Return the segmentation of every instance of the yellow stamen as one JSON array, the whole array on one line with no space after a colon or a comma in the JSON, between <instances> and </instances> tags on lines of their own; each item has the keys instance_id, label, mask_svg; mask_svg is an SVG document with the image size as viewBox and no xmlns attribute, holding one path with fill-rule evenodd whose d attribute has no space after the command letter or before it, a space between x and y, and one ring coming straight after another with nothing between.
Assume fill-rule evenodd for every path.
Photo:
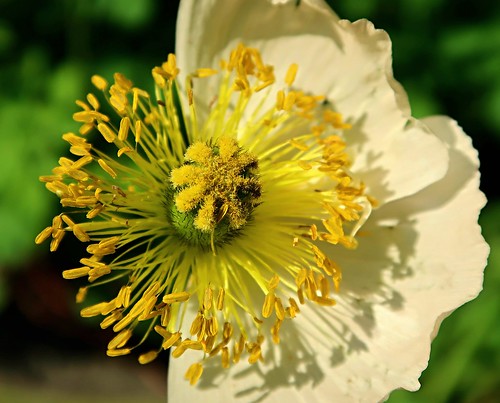
<instances>
[{"instance_id":1,"label":"yellow stamen","mask_svg":"<svg viewBox=\"0 0 500 403\"><path fill-rule=\"evenodd\" d=\"M131 350L130 348L125 348L123 349L107 350L107 355L111 357L116 357L125 355L130 354Z\"/></svg>"},{"instance_id":2,"label":"yellow stamen","mask_svg":"<svg viewBox=\"0 0 500 403\"><path fill-rule=\"evenodd\" d=\"M149 352L141 354L138 358L139 363L145 365L143 364L147 364L153 361L157 358L158 354L158 352L156 351L149 351Z\"/></svg>"},{"instance_id":3,"label":"yellow stamen","mask_svg":"<svg viewBox=\"0 0 500 403\"><path fill-rule=\"evenodd\" d=\"M98 89L102 91L104 91L106 90L108 86L108 82L105 79L98 75L93 75L91 78L92 84Z\"/></svg>"},{"instance_id":4,"label":"yellow stamen","mask_svg":"<svg viewBox=\"0 0 500 403\"><path fill-rule=\"evenodd\" d=\"M98 163L104 171L108 173L114 180L117 176L116 172L102 159L98 159Z\"/></svg>"},{"instance_id":5,"label":"yellow stamen","mask_svg":"<svg viewBox=\"0 0 500 403\"><path fill-rule=\"evenodd\" d=\"M298 65L294 63L290 65L287 71L285 78L285 83L289 86L291 86L295 80L298 69Z\"/></svg>"},{"instance_id":6,"label":"yellow stamen","mask_svg":"<svg viewBox=\"0 0 500 403\"><path fill-rule=\"evenodd\" d=\"M195 363L190 366L187 371L185 375L185 379L189 381L191 385L195 385L197 383L203 372L203 368L202 364L198 363Z\"/></svg>"},{"instance_id":7,"label":"yellow stamen","mask_svg":"<svg viewBox=\"0 0 500 403\"><path fill-rule=\"evenodd\" d=\"M168 294L163 297L163 302L171 304L171 303L182 302L186 301L190 298L190 294L188 292L182 291L184 292L180 292Z\"/></svg>"},{"instance_id":8,"label":"yellow stamen","mask_svg":"<svg viewBox=\"0 0 500 403\"><path fill-rule=\"evenodd\" d=\"M357 247L355 236L376 204L349 170L352 163L343 132L349 125L322 95L307 94L293 87L299 66L292 64L277 82L273 66L265 64L258 50L239 44L221 64L221 70L203 67L187 74L184 88L177 81L179 72L174 54L151 72L156 85L154 97L133 85L125 76L116 73L111 87L100 75L91 79L109 105L104 107L93 93L77 103L81 110L72 116L80 124L79 133L65 133L63 137L76 160L63 157L50 174L40 177L47 189L59 197L64 212L54 217L53 222L35 237L36 244L50 239L50 250L56 251L66 233L71 231L81 242L89 242L80 267L62 271L65 279L85 277L95 285L116 282L116 298L81 309L82 317L102 316L100 326L117 333L108 344L108 356L125 355L142 343L153 330L162 337L157 349L139 355L141 365L153 361L161 350L173 348L173 359L187 352L208 359L219 354L224 369L243 358L252 364L262 360L266 337L276 344L287 342L280 332L283 323L300 313L299 304L311 303L328 308L336 303L330 292L338 292L342 271L326 252L341 247ZM104 151L96 148L82 136L96 129L109 144ZM192 365L185 376L194 385L204 371L201 362ZM125 347L139 328L147 329L135 347ZM212 99L206 99L196 91L209 86L215 90ZM83 301L88 288L81 287L76 301ZM188 327L190 338L183 338L179 330ZM179 97L180 88L187 97ZM110 109L115 118L105 114Z\"/></svg>"},{"instance_id":9,"label":"yellow stamen","mask_svg":"<svg viewBox=\"0 0 500 403\"><path fill-rule=\"evenodd\" d=\"M74 279L82 277L87 276L90 270L90 267L86 266L84 266L84 267L66 270L64 270L62 274L64 279Z\"/></svg>"}]
</instances>

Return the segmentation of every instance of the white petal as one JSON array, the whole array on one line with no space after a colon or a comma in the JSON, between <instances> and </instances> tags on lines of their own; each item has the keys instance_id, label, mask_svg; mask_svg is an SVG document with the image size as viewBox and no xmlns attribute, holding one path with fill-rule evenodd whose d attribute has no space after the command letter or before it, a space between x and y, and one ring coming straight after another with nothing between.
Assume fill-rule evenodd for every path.
<instances>
[{"instance_id":1,"label":"white petal","mask_svg":"<svg viewBox=\"0 0 500 403\"><path fill-rule=\"evenodd\" d=\"M454 122L447 118L435 117L424 121L447 144L450 155L450 169L442 180L413 196L387 205L374 213L358 250L336 254L344 268L344 279L338 305L330 309L310 309L303 307L300 315L283 329L281 345L266 351L267 365L249 366L243 362L226 371L218 367L206 369L199 388L191 388L179 383L178 377L186 371L188 361L183 358L170 361L169 401L253 401L266 402L277 401L304 402L308 401L371 402L382 399L397 387L415 391L419 387L418 378L427 365L431 341L443 319L455 308L475 297L481 289L483 271L488 253L488 247L481 235L476 219L486 199L478 189L479 179L477 154L468 138ZM315 315L315 311L324 315L321 321ZM302 336L297 340L297 329Z\"/></svg>"},{"instance_id":2,"label":"white petal","mask_svg":"<svg viewBox=\"0 0 500 403\"><path fill-rule=\"evenodd\" d=\"M241 0L208 0L201 2L194 0L183 0L180 5L177 22L176 41L176 54L179 66L186 71L193 71L197 68L217 65L220 56L230 43L237 43L242 40L249 41L272 39L283 34L294 35L305 33L304 26L308 27L310 33L321 36L331 36L331 24L338 19L322 0L303 0L299 8L295 6L296 1L285 1L280 4L274 4L269 0L257 0L253 1Z\"/></svg>"},{"instance_id":3,"label":"white petal","mask_svg":"<svg viewBox=\"0 0 500 403\"><path fill-rule=\"evenodd\" d=\"M322 1L302 1L298 7L294 0L273 5L269 0L245 1L231 1L215 0L198 3L188 1L182 2L178 21L177 50L179 65L189 72L200 66L215 66L239 42L259 48L266 63L274 64L277 79L281 81L291 63L299 63L299 71L295 85L299 89L318 94L325 94L333 105L353 127L347 134L347 140L354 157L353 171L367 184L369 193L382 204L414 193L438 180L445 174L447 167L446 150L438 139L428 133L425 127L411 118L407 97L399 83L394 80L392 73L391 41L383 30L376 30L370 22L363 20L353 23L338 20ZM204 94L205 99L198 103L207 104L217 93L213 81L195 82L196 94Z\"/></svg>"}]
</instances>

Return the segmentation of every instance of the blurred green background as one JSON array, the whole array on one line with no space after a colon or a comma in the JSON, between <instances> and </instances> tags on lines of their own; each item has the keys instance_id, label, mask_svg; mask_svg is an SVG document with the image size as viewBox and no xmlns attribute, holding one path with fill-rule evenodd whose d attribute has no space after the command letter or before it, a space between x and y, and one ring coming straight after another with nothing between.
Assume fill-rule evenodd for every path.
<instances>
[{"instance_id":1,"label":"blurred green background","mask_svg":"<svg viewBox=\"0 0 500 403\"><path fill-rule=\"evenodd\" d=\"M59 135L78 128L70 117L77 109L73 100L83 97L91 88L89 77L97 73L109 78L116 70L126 74L139 86L151 88L150 70L174 50L175 23L178 1L154 0L58 0L33 1L0 0L0 225L3 230L0 234L0 400L12 402L87 402L104 402L119 398L123 401L159 402L164 400L166 371L160 362L147 367L137 365L134 358L115 361L105 357L103 351L109 335L79 319L74 301L75 284L62 280L59 271L76 266L75 258L64 252L80 246L75 244L50 256L46 247L35 248L33 239L58 210L59 204L37 180L39 175L48 173L67 148ZM423 386L418 393L395 391L388 402L495 402L500 401L500 252L500 194L497 181L500 146L500 1L490 0L330 0L339 16L352 20L366 18L388 31L393 41L395 75L408 92L415 116L446 114L456 118L472 139L481 156L482 189L490 200L481 217L484 234L492 249L482 294L474 301L461 308L445 321L434 343L429 367L420 378Z\"/></svg>"}]
</instances>

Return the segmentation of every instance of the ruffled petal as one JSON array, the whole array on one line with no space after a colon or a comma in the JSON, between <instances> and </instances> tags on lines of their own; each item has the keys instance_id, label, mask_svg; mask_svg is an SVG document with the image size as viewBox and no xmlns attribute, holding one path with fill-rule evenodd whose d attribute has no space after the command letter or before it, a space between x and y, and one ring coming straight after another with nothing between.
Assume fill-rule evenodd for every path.
<instances>
[{"instance_id":1,"label":"ruffled petal","mask_svg":"<svg viewBox=\"0 0 500 403\"><path fill-rule=\"evenodd\" d=\"M375 29L370 22L363 20L353 23L342 21L321 1L302 1L298 6L296 1L272 2L268 0L226 2L222 0L199 3L187 0L181 4L178 23L177 50L179 64L187 73L201 66L216 67L220 59L227 56L230 49L240 42L259 48L266 63L274 64L277 80L282 79L291 63L298 63L300 68L294 87L307 92L326 95L329 102L354 127L345 133L354 160L353 171L368 185L368 192L382 204L413 194L443 177L447 168L446 150L442 143L419 122L411 118L407 96L398 82L394 80L392 72L391 42L386 32ZM214 80L194 83L199 104L208 105L218 93Z\"/></svg>"},{"instance_id":2,"label":"ruffled petal","mask_svg":"<svg viewBox=\"0 0 500 403\"><path fill-rule=\"evenodd\" d=\"M483 270L489 250L481 234L477 219L486 199L479 189L478 159L469 139L453 120L434 116L423 121L448 146L450 166L444 178L413 196L388 204L374 213L367 224L359 248L353 251L333 249L344 270L344 279L337 306L327 310L303 305L301 314L282 331L284 343L267 347L265 365L236 365L226 371L216 365L206 369L199 388L191 388L174 381L187 367L188 359L172 359L170 369L169 398L173 401L193 401L198 398L207 401L301 401L372 402L382 399L396 388L419 389L418 378L427 365L430 351L430 343L443 319L454 309L475 297L481 291Z\"/></svg>"}]
</instances>

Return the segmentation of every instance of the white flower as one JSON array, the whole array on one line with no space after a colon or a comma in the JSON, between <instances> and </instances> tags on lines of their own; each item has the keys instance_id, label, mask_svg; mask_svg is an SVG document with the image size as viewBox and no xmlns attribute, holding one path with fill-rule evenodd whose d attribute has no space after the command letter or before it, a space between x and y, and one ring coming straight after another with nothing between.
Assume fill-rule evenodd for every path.
<instances>
[{"instance_id":1,"label":"white flower","mask_svg":"<svg viewBox=\"0 0 500 403\"><path fill-rule=\"evenodd\" d=\"M344 134L352 162L350 173L366 185L366 193L378 202L357 235L358 248L350 250L334 245L322 249L343 268L343 279L334 307L327 308L313 304L300 305L301 313L281 329L279 345L267 341L262 347L264 362L249 366L241 363L224 370L217 359L206 364L200 383L194 387L178 379L194 361L189 353L170 360L168 393L170 402L193 401L311 401L326 402L380 401L395 389L418 390L418 378L427 365L431 342L444 318L457 307L474 298L481 289L488 249L476 220L485 199L479 188L478 158L470 140L455 122L446 117L431 117L419 121L411 117L406 93L391 75L391 43L388 35L365 20L352 23L341 20L320 0L284 1L256 0L181 1L177 30L177 63L183 75L200 67L214 68L240 43L258 49L266 63L273 65L276 78L284 77L290 65L295 63L300 67L292 88L311 94L324 94L328 102L353 127ZM195 82L195 100L200 111L198 119L203 121L217 92L216 80ZM242 122L252 114L251 104L244 111Z\"/></svg>"}]
</instances>

